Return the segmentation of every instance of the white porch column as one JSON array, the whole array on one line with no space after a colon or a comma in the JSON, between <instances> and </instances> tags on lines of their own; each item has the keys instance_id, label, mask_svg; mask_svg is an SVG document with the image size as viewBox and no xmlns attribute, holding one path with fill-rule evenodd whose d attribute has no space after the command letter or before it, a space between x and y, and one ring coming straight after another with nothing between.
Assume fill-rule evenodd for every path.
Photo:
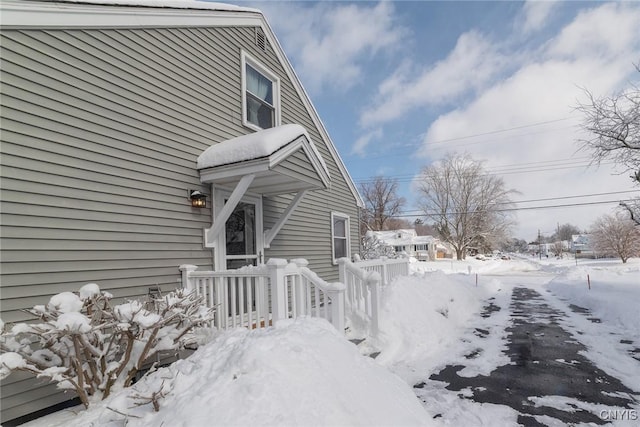
<instances>
[{"instance_id":1,"label":"white porch column","mask_svg":"<svg viewBox=\"0 0 640 427\"><path fill-rule=\"evenodd\" d=\"M345 288L344 284L340 283L334 283L333 286L337 288L328 292L328 294L331 300L331 321L333 325L341 334L345 334Z\"/></svg>"},{"instance_id":2,"label":"white porch column","mask_svg":"<svg viewBox=\"0 0 640 427\"><path fill-rule=\"evenodd\" d=\"M387 271L388 267L387 263L388 257L384 256L381 256L380 258L382 262L381 263L382 268L381 275L381 283L384 285L388 284L387 283L387 276L388 278Z\"/></svg>"},{"instance_id":3,"label":"white porch column","mask_svg":"<svg viewBox=\"0 0 640 427\"><path fill-rule=\"evenodd\" d=\"M287 318L287 297L284 270L288 263L283 259L271 258L267 263L269 271L271 286L272 324L275 326L278 321Z\"/></svg>"},{"instance_id":4,"label":"white porch column","mask_svg":"<svg viewBox=\"0 0 640 427\"><path fill-rule=\"evenodd\" d=\"M215 244L217 237L223 230L227 221L255 178L255 175L251 174L242 177L231 194L229 198L218 215L214 214L214 218L212 227L208 229L205 229L205 247L215 247Z\"/></svg>"},{"instance_id":5,"label":"white porch column","mask_svg":"<svg viewBox=\"0 0 640 427\"><path fill-rule=\"evenodd\" d=\"M195 265L184 264L179 266L179 270L181 271L181 280L182 288L190 292L196 290L189 276L192 272L197 270L198 267Z\"/></svg>"},{"instance_id":6,"label":"white porch column","mask_svg":"<svg viewBox=\"0 0 640 427\"><path fill-rule=\"evenodd\" d=\"M373 337L377 336L379 332L380 299L380 294L381 278L379 274L375 272L370 272L366 280L371 290L371 333Z\"/></svg>"}]
</instances>

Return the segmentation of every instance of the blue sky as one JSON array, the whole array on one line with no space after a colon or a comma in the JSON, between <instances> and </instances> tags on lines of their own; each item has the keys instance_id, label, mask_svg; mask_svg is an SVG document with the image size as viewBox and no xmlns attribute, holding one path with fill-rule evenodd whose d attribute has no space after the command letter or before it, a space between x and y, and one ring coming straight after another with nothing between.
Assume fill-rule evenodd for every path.
<instances>
[{"instance_id":1,"label":"blue sky","mask_svg":"<svg viewBox=\"0 0 640 427\"><path fill-rule=\"evenodd\" d=\"M585 96L582 87L598 95L612 94L640 80L634 65L640 63L640 2L461 2L409 1L387 2L266 2L238 3L262 9L310 96L356 184L379 174L399 180L401 195L407 199L406 213L416 213L417 194L411 183L423 167L443 157L449 151L466 152L485 163L486 169L503 177L508 187L521 192L514 198L522 210L517 212L515 236L533 241L538 229L550 235L558 224L570 223L586 229L601 214L611 212L617 201L639 195L627 174L610 164L589 167L588 153L578 151L580 114L574 108ZM577 204L597 203L572 207L536 209L541 206Z\"/></svg>"}]
</instances>

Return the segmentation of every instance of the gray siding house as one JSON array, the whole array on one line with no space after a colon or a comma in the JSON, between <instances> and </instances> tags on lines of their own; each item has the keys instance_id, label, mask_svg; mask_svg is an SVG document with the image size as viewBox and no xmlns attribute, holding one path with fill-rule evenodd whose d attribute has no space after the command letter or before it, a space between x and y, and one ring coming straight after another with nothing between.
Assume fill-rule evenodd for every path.
<instances>
[{"instance_id":1,"label":"gray siding house","mask_svg":"<svg viewBox=\"0 0 640 427\"><path fill-rule=\"evenodd\" d=\"M310 268L328 282L339 279L336 259L358 251L358 210L363 202L317 113L263 15L257 10L220 4L181 2L152 2L154 6L102 4L2 0L1 7L1 271L0 308L2 320L8 323L29 319L22 309L45 303L56 293L76 290L86 282L95 282L119 299L142 297L159 288L163 293L178 286L180 264L194 264L204 269L224 270L262 262L270 258L307 258ZM16 372L1 383L2 423L71 398L43 381ZM248 150L233 150L244 145Z\"/></svg>"}]
</instances>

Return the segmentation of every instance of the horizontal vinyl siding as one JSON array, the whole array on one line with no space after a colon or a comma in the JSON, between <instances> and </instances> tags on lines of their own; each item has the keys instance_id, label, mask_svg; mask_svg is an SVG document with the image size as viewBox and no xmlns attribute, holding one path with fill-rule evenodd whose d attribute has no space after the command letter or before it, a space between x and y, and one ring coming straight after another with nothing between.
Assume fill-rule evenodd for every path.
<instances>
[{"instance_id":1,"label":"horizontal vinyl siding","mask_svg":"<svg viewBox=\"0 0 640 427\"><path fill-rule=\"evenodd\" d=\"M177 286L179 264L186 263L212 268L212 252L203 248L202 229L211 226L210 209L191 209L187 196L191 188L209 194L209 188L200 184L195 160L208 146L253 131L242 126L240 66L240 53L242 48L281 78L282 123L298 123L305 127L326 163L331 179L330 189L309 192L267 250L265 257L308 258L311 268L327 281L337 280L337 267L331 264L331 211L350 214L352 251L357 251L357 213L355 200L315 125L270 45L265 53L254 45L254 28L194 28L186 29L89 30L11 30L2 32L2 103L1 262L1 316L5 322L24 321L29 316L19 310L46 303L55 293L74 290L91 281L112 293L117 301L144 296L150 287L159 285L165 292ZM2 422L72 397L19 372L2 381ZM289 195L264 199L265 228L272 226L293 196ZM298 153L279 166L302 179L314 179L304 154Z\"/></svg>"},{"instance_id":2,"label":"horizontal vinyl siding","mask_svg":"<svg viewBox=\"0 0 640 427\"><path fill-rule=\"evenodd\" d=\"M195 188L209 195L209 187L201 184L195 167L197 156L210 145L251 131L241 125L240 66L239 33L246 44L248 33L224 29L168 29L160 30L100 30L2 31L2 144L1 289L0 311L4 322L24 321L31 317L20 310L44 303L55 293L78 290L86 282L96 282L118 301L147 296L149 287L160 286L165 293L178 285L178 265L186 263L212 268L212 252L203 248L203 229L211 225L210 209L191 209L187 191ZM2 381L2 422L71 398L42 381L17 373Z\"/></svg>"},{"instance_id":3,"label":"horizontal vinyl siding","mask_svg":"<svg viewBox=\"0 0 640 427\"><path fill-rule=\"evenodd\" d=\"M307 182L319 187L323 186L323 182L319 179L318 174L313 168L307 155L301 150L299 150L284 161L272 169L277 172L282 173L299 181Z\"/></svg>"}]
</instances>

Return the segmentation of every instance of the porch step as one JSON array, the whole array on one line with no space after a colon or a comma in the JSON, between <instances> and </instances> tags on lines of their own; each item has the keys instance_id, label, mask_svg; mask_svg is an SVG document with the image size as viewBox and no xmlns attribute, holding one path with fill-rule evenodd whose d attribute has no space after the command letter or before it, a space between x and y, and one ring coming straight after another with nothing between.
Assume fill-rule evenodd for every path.
<instances>
[{"instance_id":1,"label":"porch step","mask_svg":"<svg viewBox=\"0 0 640 427\"><path fill-rule=\"evenodd\" d=\"M380 355L380 351L367 352L372 349L370 348L363 348L367 346L360 347L361 343L365 342L365 339L350 339L349 341L356 345L359 349L362 354L366 356L373 358L371 359L375 359Z\"/></svg>"}]
</instances>

